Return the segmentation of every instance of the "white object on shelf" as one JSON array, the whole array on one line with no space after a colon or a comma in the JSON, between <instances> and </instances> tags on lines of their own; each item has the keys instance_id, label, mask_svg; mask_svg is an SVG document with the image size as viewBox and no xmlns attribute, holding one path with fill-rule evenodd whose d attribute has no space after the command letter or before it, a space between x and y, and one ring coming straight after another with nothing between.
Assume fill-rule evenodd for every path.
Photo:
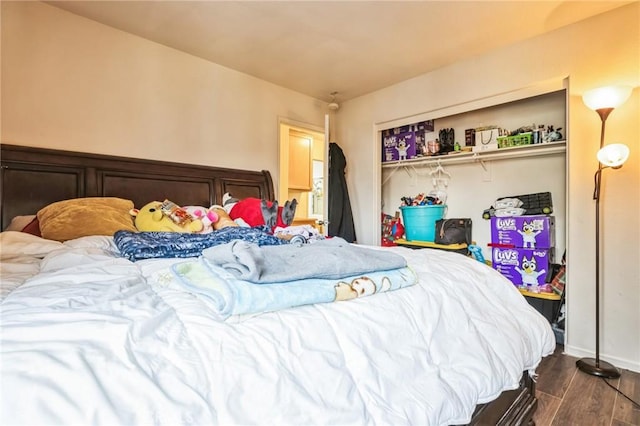
<instances>
[{"instance_id":1,"label":"white object on shelf","mask_svg":"<svg viewBox=\"0 0 640 426\"><path fill-rule=\"evenodd\" d=\"M491 143L480 145L476 145L472 147L472 151L475 153L485 152L489 151L493 151L498 149L498 146L497 142L495 143Z\"/></svg>"}]
</instances>

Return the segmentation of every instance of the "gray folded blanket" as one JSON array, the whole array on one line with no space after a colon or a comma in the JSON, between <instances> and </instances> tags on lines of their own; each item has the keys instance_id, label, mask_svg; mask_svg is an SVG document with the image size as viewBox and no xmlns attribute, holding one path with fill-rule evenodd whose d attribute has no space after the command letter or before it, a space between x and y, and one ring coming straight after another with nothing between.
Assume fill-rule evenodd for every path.
<instances>
[{"instance_id":1,"label":"gray folded blanket","mask_svg":"<svg viewBox=\"0 0 640 426\"><path fill-rule=\"evenodd\" d=\"M401 256L391 252L353 245L338 237L307 244L299 245L260 246L256 244L239 240L205 249L202 253L203 258L209 263L223 268L239 279L256 283L273 283L312 278L337 279L356 275L405 267L407 261Z\"/></svg>"}]
</instances>

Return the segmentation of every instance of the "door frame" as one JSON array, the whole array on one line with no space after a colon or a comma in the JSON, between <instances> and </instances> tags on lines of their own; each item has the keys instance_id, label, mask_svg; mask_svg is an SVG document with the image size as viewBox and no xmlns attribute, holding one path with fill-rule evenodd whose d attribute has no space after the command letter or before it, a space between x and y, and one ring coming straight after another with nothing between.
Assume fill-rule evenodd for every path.
<instances>
[{"instance_id":1,"label":"door frame","mask_svg":"<svg viewBox=\"0 0 640 426\"><path fill-rule=\"evenodd\" d=\"M285 117L278 117L278 136L279 158L279 171L277 185L275 189L276 198L282 203L286 200L280 200L284 194L286 194L288 189L287 185L288 177L288 148L289 136L288 131L282 131L286 128L302 132L307 132L324 135L324 145L323 156L324 168L323 191L323 220L326 221L328 212L328 199L327 195L328 185L328 121L326 116L324 126L308 123ZM322 228L325 234L328 226L323 226Z\"/></svg>"}]
</instances>

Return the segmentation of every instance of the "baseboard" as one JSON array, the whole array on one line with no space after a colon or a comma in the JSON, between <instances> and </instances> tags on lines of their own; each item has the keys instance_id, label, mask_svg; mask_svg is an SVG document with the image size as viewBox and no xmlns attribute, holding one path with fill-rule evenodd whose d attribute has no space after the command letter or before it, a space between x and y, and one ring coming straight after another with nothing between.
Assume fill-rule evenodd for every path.
<instances>
[{"instance_id":1,"label":"baseboard","mask_svg":"<svg viewBox=\"0 0 640 426\"><path fill-rule=\"evenodd\" d=\"M603 361L606 361L612 364L617 368L621 369L625 369L636 372L640 373L640 362L625 359L611 356L604 354L599 355ZM594 355L593 351L588 350L570 345L564 345L564 353L571 356L579 358L588 357L593 357Z\"/></svg>"}]
</instances>

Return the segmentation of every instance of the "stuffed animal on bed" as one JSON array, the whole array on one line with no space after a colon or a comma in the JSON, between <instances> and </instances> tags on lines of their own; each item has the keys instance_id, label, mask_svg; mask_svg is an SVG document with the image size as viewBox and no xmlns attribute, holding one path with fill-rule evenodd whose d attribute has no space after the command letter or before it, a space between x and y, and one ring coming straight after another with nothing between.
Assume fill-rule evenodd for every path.
<instances>
[{"instance_id":1,"label":"stuffed animal on bed","mask_svg":"<svg viewBox=\"0 0 640 426\"><path fill-rule=\"evenodd\" d=\"M201 232L204 228L203 220L192 217L185 209L168 200L163 201L165 202L154 201L147 204L140 209L134 209L130 210L130 214L134 217L134 223L138 231L180 232L185 233L194 233Z\"/></svg>"},{"instance_id":2,"label":"stuffed animal on bed","mask_svg":"<svg viewBox=\"0 0 640 426\"><path fill-rule=\"evenodd\" d=\"M239 224L230 218L229 214L225 211L223 207L219 206L212 206L211 209L217 216L217 220L213 224L213 228L216 230L222 229L228 227L238 227Z\"/></svg>"},{"instance_id":3,"label":"stuffed animal on bed","mask_svg":"<svg viewBox=\"0 0 640 426\"><path fill-rule=\"evenodd\" d=\"M219 221L219 216L214 206L208 208L201 206L183 206L182 208L188 212L193 218L202 221L203 225L203 229L198 233L208 233L213 232L214 228L214 224Z\"/></svg>"},{"instance_id":4,"label":"stuffed animal on bed","mask_svg":"<svg viewBox=\"0 0 640 426\"><path fill-rule=\"evenodd\" d=\"M270 228L290 226L293 221L298 200L286 201L284 206L279 206L277 201L269 201L262 199L251 197L239 200L233 198L227 193L223 196L224 210L228 212L230 218L235 221L243 220L247 225L252 227L262 225L266 225Z\"/></svg>"}]
</instances>

